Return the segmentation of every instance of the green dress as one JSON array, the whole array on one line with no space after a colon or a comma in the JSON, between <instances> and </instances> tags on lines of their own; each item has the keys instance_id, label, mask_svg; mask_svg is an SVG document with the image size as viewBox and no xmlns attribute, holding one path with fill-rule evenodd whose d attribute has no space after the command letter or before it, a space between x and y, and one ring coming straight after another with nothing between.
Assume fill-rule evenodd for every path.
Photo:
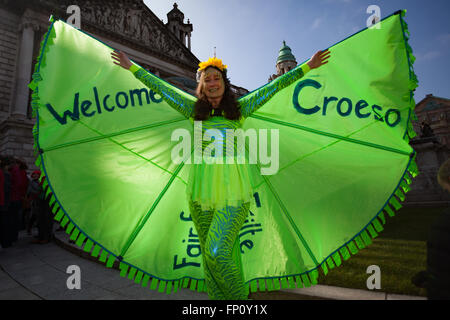
<instances>
[{"instance_id":1,"label":"green dress","mask_svg":"<svg viewBox=\"0 0 450 320\"><path fill-rule=\"evenodd\" d=\"M242 120L231 120L226 118L221 114L214 114L204 121L193 121L193 104L184 104L169 98L167 102L194 122L194 161L190 161L191 165L186 193L189 203L190 214L198 234L201 248L207 292L211 299L230 300L243 300L248 298L248 288L244 282L244 276L241 261L241 254L239 233L248 216L251 203L255 194L254 190L258 180L258 167L251 160L250 153L246 151L243 144L239 145L239 141L244 141L245 136L242 126L246 117L259 108L257 104L241 106ZM163 97L168 96L154 80L154 76L143 69L133 65L130 69L140 81ZM309 66L305 64L296 70L291 81L296 81L309 71ZM231 141L226 137L230 134L227 130L232 130L235 138ZM268 100L261 100L260 105Z\"/></svg>"}]
</instances>

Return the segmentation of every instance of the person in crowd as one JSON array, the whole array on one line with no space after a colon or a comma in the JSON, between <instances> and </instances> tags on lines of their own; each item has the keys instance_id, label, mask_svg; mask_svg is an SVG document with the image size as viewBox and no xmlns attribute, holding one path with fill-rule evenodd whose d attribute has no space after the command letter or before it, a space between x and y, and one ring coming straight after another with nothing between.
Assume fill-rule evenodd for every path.
<instances>
[{"instance_id":1,"label":"person in crowd","mask_svg":"<svg viewBox=\"0 0 450 320\"><path fill-rule=\"evenodd\" d=\"M43 179L39 182L39 191L38 196L36 200L36 205L38 208L36 211L37 215L37 219L38 235L37 239L33 240L33 243L42 244L47 244L52 240L53 236L53 218L50 206L49 205L49 200L51 197L51 192L47 200L45 197L45 191L42 186ZM38 173L38 180L41 172L35 172L37 176Z\"/></svg>"},{"instance_id":2,"label":"person in crowd","mask_svg":"<svg viewBox=\"0 0 450 320\"><path fill-rule=\"evenodd\" d=\"M13 220L13 242L16 242L18 239L18 235L20 224L21 216L20 218L21 208L22 204L20 194L20 180L21 182L19 164L17 159L13 158L9 170L11 177L11 199L9 207L10 214Z\"/></svg>"},{"instance_id":3,"label":"person in crowd","mask_svg":"<svg viewBox=\"0 0 450 320\"><path fill-rule=\"evenodd\" d=\"M427 295L429 300L450 300L450 207L447 207L433 223L430 229L427 245L427 269L418 273L413 277L412 281L416 286L427 289ZM447 159L440 167L437 176L437 181L442 188L450 193L450 159Z\"/></svg>"},{"instance_id":4,"label":"person in crowd","mask_svg":"<svg viewBox=\"0 0 450 320\"><path fill-rule=\"evenodd\" d=\"M32 233L32 229L33 225L36 221L39 214L40 208L41 203L39 198L43 192L42 188L42 184L39 180L41 173L38 169L32 173L31 177L31 181L28 186L26 196L27 201L30 207L30 213L29 218L27 222L27 232L30 236Z\"/></svg>"},{"instance_id":5,"label":"person in crowd","mask_svg":"<svg viewBox=\"0 0 450 320\"><path fill-rule=\"evenodd\" d=\"M19 230L25 230L29 217L30 209L26 197L26 193L28 188L29 182L28 174L27 173L28 167L25 162L19 159L18 161L19 169L19 194L21 199L21 203L19 215Z\"/></svg>"},{"instance_id":6,"label":"person in crowd","mask_svg":"<svg viewBox=\"0 0 450 320\"><path fill-rule=\"evenodd\" d=\"M15 222L11 213L9 209L11 197L11 177L9 171L10 166L11 162L10 158L6 157L0 157L0 200L0 243L2 248L6 248L11 247L13 242L15 226Z\"/></svg>"}]
</instances>

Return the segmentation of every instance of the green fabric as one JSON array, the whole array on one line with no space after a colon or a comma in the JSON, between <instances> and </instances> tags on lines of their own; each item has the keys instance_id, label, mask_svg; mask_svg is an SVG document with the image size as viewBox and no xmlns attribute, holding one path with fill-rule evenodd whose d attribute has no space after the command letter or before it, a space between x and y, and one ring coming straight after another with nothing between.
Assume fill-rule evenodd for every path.
<instances>
[{"instance_id":1,"label":"green fabric","mask_svg":"<svg viewBox=\"0 0 450 320\"><path fill-rule=\"evenodd\" d=\"M106 261L108 255L107 251L103 250L102 251L100 255L99 261L103 262L107 262Z\"/></svg>"},{"instance_id":2,"label":"green fabric","mask_svg":"<svg viewBox=\"0 0 450 320\"><path fill-rule=\"evenodd\" d=\"M159 284L158 288L158 292L162 292L161 293L165 292L166 286L166 282L164 281L160 281ZM192 286L194 290L195 288L195 284L192 285L191 283L191 288Z\"/></svg>"},{"instance_id":3,"label":"green fabric","mask_svg":"<svg viewBox=\"0 0 450 320\"><path fill-rule=\"evenodd\" d=\"M349 249L351 253L352 254L354 255L355 254L359 251L356 246L354 242L350 242L347 246Z\"/></svg>"},{"instance_id":4,"label":"green fabric","mask_svg":"<svg viewBox=\"0 0 450 320\"><path fill-rule=\"evenodd\" d=\"M170 294L172 292L172 288L173 284L171 281L167 283L166 292L168 294Z\"/></svg>"},{"instance_id":5,"label":"green fabric","mask_svg":"<svg viewBox=\"0 0 450 320\"><path fill-rule=\"evenodd\" d=\"M266 284L264 280L265 279L258 279L258 282L259 290L263 292L264 291L266 290Z\"/></svg>"},{"instance_id":6,"label":"green fabric","mask_svg":"<svg viewBox=\"0 0 450 320\"><path fill-rule=\"evenodd\" d=\"M321 265L323 274L326 275L328 274L328 268L326 263L324 263Z\"/></svg>"},{"instance_id":7,"label":"green fabric","mask_svg":"<svg viewBox=\"0 0 450 320\"><path fill-rule=\"evenodd\" d=\"M120 263L120 266L119 267L121 271L120 274L120 276L124 277L128 274L127 273L129 267L128 265L124 263Z\"/></svg>"},{"instance_id":8,"label":"green fabric","mask_svg":"<svg viewBox=\"0 0 450 320\"><path fill-rule=\"evenodd\" d=\"M302 288L304 287L301 279L300 276L295 276L295 279L297 288Z\"/></svg>"},{"instance_id":9,"label":"green fabric","mask_svg":"<svg viewBox=\"0 0 450 320\"><path fill-rule=\"evenodd\" d=\"M414 159L414 151L408 143L414 134L411 128L415 104L412 92L418 83L412 67L414 59L408 42L407 26L400 14L394 14L382 20L380 29L366 29L330 47L331 59L324 67L308 71L304 64L260 88L239 99L243 114L242 129L277 129L279 133L279 168L277 174L266 176L251 173L252 189L255 193L250 205L249 214L239 233L243 279L247 286L254 279L267 279L267 290L274 290L273 278L294 277L298 286L311 284L305 274L327 263L330 269L341 262L340 249L354 239L359 249L369 245L380 226L370 224L383 209L391 217L400 208L403 194L396 189L410 190L408 185L419 172ZM170 141L174 129L185 129L192 134L192 111L196 98L138 67L132 73L113 64L110 57L111 49L99 41L61 21L54 21L44 39L30 86L32 90L32 108L37 120L33 130L38 164L46 178L45 182L64 215L61 223L69 234L76 229L88 238L87 245L96 244L91 254L96 258L102 249L102 261L110 254L132 268L133 277L137 270L152 278L152 288L160 281L205 280L205 274L197 231L191 219L186 191L191 164L171 162L171 151L178 142ZM183 286L186 282L174 282L174 291ZM214 183L205 179L204 183L212 188ZM259 162L258 169L267 166Z\"/></svg>"},{"instance_id":10,"label":"green fabric","mask_svg":"<svg viewBox=\"0 0 450 320\"><path fill-rule=\"evenodd\" d=\"M151 281L150 289L152 290L156 290L158 285L158 279L153 278Z\"/></svg>"},{"instance_id":11,"label":"green fabric","mask_svg":"<svg viewBox=\"0 0 450 320\"><path fill-rule=\"evenodd\" d=\"M139 271L138 271L136 276L134 280L134 282L139 284L141 281L143 276L143 272Z\"/></svg>"},{"instance_id":12,"label":"green fabric","mask_svg":"<svg viewBox=\"0 0 450 320\"><path fill-rule=\"evenodd\" d=\"M247 299L246 287L243 280L242 268L240 264L241 259L240 248L239 244L236 240L239 232L243 225L249 213L249 204L246 203L236 207L228 206L221 208L206 210L202 210L200 204L191 201L190 206L191 217L198 232L203 260L206 284L208 288L208 294L211 299L218 300L230 300L234 299L243 300Z\"/></svg>"},{"instance_id":13,"label":"green fabric","mask_svg":"<svg viewBox=\"0 0 450 320\"><path fill-rule=\"evenodd\" d=\"M139 70L139 67L133 64L134 65L131 65L129 70L133 73L134 73Z\"/></svg>"},{"instance_id":14,"label":"green fabric","mask_svg":"<svg viewBox=\"0 0 450 320\"><path fill-rule=\"evenodd\" d=\"M83 245L84 241L86 238L86 236L82 234L80 235L79 236L76 242L76 245L81 247Z\"/></svg>"},{"instance_id":15,"label":"green fabric","mask_svg":"<svg viewBox=\"0 0 450 320\"><path fill-rule=\"evenodd\" d=\"M93 245L93 242L92 241L88 239L86 242L86 243L83 249L86 252L90 252L91 249Z\"/></svg>"},{"instance_id":16,"label":"green fabric","mask_svg":"<svg viewBox=\"0 0 450 320\"><path fill-rule=\"evenodd\" d=\"M308 287L312 286L311 285L308 275L304 274L302 276L301 274L301 279L305 288Z\"/></svg>"},{"instance_id":17,"label":"green fabric","mask_svg":"<svg viewBox=\"0 0 450 320\"><path fill-rule=\"evenodd\" d=\"M179 281L175 281L174 284L173 288L173 292L176 293L178 291L179 285Z\"/></svg>"},{"instance_id":18,"label":"green fabric","mask_svg":"<svg viewBox=\"0 0 450 320\"><path fill-rule=\"evenodd\" d=\"M144 275L141 285L143 287L147 287L148 285L148 284L150 277L149 275Z\"/></svg>"},{"instance_id":19,"label":"green fabric","mask_svg":"<svg viewBox=\"0 0 450 320\"><path fill-rule=\"evenodd\" d=\"M109 255L109 256L106 263L106 267L111 268L113 265L115 260L116 260L115 256L111 255Z\"/></svg>"}]
</instances>

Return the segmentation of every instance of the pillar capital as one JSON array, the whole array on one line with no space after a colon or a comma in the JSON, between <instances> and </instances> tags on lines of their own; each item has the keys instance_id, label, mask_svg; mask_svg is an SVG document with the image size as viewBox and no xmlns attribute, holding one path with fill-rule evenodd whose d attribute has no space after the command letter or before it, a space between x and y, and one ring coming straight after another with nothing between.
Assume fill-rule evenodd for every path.
<instances>
[{"instance_id":1,"label":"pillar capital","mask_svg":"<svg viewBox=\"0 0 450 320\"><path fill-rule=\"evenodd\" d=\"M37 32L41 30L41 26L39 22L35 21L22 21L19 25L19 32L21 32L26 29L30 29L34 31L35 32Z\"/></svg>"}]
</instances>

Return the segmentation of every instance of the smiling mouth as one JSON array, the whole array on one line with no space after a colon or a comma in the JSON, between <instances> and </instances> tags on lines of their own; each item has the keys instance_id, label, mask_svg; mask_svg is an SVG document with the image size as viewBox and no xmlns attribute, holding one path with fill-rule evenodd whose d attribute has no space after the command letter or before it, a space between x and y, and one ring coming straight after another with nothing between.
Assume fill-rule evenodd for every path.
<instances>
[{"instance_id":1,"label":"smiling mouth","mask_svg":"<svg viewBox=\"0 0 450 320\"><path fill-rule=\"evenodd\" d=\"M213 93L214 92L218 91L218 88L212 88L214 89L209 89L209 92Z\"/></svg>"}]
</instances>

